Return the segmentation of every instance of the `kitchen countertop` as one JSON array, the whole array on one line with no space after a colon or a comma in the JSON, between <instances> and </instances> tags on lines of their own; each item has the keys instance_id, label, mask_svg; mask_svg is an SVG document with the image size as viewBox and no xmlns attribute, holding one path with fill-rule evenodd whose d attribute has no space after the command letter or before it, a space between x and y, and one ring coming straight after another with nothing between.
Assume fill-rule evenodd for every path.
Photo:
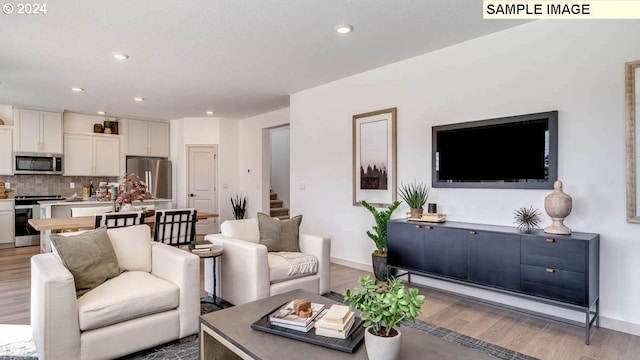
<instances>
[{"instance_id":1,"label":"kitchen countertop","mask_svg":"<svg viewBox=\"0 0 640 360\"><path fill-rule=\"evenodd\" d=\"M62 200L51 200L49 201L41 201L38 203L42 206L65 205L73 205L78 204L76 205L89 204L106 204L111 205L113 202L109 200L100 200L102 201L94 200L68 201ZM149 203L164 202L170 202L174 200L170 199L161 199L145 199L144 202L138 201L134 201L134 204L143 204L149 202Z\"/></svg>"}]
</instances>

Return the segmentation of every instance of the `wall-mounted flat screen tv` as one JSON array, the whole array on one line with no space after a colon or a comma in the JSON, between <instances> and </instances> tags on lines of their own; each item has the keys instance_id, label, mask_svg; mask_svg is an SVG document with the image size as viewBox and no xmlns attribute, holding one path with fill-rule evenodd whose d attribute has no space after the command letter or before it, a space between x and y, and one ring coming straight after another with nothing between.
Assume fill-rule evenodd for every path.
<instances>
[{"instance_id":1,"label":"wall-mounted flat screen tv","mask_svg":"<svg viewBox=\"0 0 640 360\"><path fill-rule=\"evenodd\" d=\"M553 183L557 179L558 111L545 112L432 127L432 187L477 188L540 189L553 189Z\"/></svg>"}]
</instances>

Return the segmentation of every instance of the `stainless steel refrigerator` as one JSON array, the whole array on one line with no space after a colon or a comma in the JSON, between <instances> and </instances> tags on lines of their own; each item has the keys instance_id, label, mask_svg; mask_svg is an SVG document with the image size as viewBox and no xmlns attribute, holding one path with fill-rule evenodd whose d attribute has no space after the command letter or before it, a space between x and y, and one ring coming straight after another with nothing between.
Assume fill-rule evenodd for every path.
<instances>
[{"instance_id":1,"label":"stainless steel refrigerator","mask_svg":"<svg viewBox=\"0 0 640 360\"><path fill-rule=\"evenodd\" d=\"M136 157L128 156L126 162L126 174L134 173L147 184L149 193L152 193L155 198L170 199L172 198L172 172L171 161L161 158Z\"/></svg>"}]
</instances>

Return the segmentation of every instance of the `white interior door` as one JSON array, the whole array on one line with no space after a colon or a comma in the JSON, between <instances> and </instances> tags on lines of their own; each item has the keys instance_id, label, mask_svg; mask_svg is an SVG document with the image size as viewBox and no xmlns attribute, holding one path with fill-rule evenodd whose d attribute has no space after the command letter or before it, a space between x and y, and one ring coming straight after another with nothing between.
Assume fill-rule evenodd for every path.
<instances>
[{"instance_id":1,"label":"white interior door","mask_svg":"<svg viewBox=\"0 0 640 360\"><path fill-rule=\"evenodd\" d=\"M187 145L188 159L187 179L188 187L187 191L188 202L188 206L197 209L198 212L218 213L218 204L217 183L218 179L217 172L218 167L217 162L217 146L191 146ZM210 218L201 220L196 225L196 234L203 234L218 233L218 218Z\"/></svg>"}]
</instances>

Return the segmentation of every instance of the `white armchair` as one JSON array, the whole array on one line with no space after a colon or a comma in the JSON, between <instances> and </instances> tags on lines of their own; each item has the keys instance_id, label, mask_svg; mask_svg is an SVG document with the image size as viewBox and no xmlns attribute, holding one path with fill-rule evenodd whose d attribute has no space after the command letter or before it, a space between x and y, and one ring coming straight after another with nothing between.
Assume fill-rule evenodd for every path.
<instances>
[{"instance_id":1,"label":"white armchair","mask_svg":"<svg viewBox=\"0 0 640 360\"><path fill-rule=\"evenodd\" d=\"M221 226L221 234L208 234L205 239L224 248L224 253L221 259L220 273L221 281L221 294L223 299L233 304L237 305L296 289L303 289L318 294L324 294L330 292L330 239L320 236L304 234L299 234L299 246L302 253L315 256L318 262L317 272L301 275L287 275L288 266L281 257L267 251L266 246L259 243L258 221L255 219L225 221ZM212 271L205 270L205 288L208 292L212 292Z\"/></svg>"},{"instance_id":2,"label":"white armchair","mask_svg":"<svg viewBox=\"0 0 640 360\"><path fill-rule=\"evenodd\" d=\"M34 255L31 260L31 325L39 359L111 359L195 334L198 330L200 306L199 258L191 253L158 242L151 242L149 226L140 225L107 230L120 267L124 272L108 280L77 298L73 275L53 253Z\"/></svg>"}]
</instances>

